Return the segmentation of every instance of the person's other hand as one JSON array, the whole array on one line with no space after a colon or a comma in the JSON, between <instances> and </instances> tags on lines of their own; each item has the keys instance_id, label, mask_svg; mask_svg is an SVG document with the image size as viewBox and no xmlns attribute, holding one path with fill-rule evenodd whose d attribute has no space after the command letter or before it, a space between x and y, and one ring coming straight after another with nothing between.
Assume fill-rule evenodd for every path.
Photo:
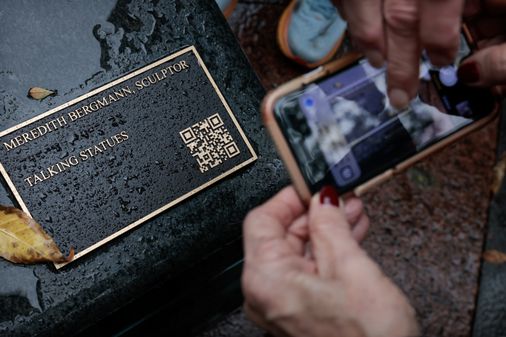
<instances>
[{"instance_id":1,"label":"person's other hand","mask_svg":"<svg viewBox=\"0 0 506 337\"><path fill-rule=\"evenodd\" d=\"M387 71L388 93L392 105L398 108L405 107L416 95L419 83L419 66L421 51L425 49L432 63L437 66L444 66L453 62L459 46L459 38L464 0L359 0L333 0L348 23L348 29L353 40L364 53L373 66L381 66L387 60Z\"/></svg>"},{"instance_id":2,"label":"person's other hand","mask_svg":"<svg viewBox=\"0 0 506 337\"><path fill-rule=\"evenodd\" d=\"M306 210L293 189L289 187L280 192L269 201L250 212L244 222L245 261L242 281L246 314L255 322L277 336L299 336L309 337L326 336L399 337L418 336L418 329L413 309L404 295L382 272L378 266L357 243L356 228L368 227L368 218L363 214L361 202L356 199L347 203L344 212L334 205L338 203L334 189L326 188L312 199L310 209ZM353 230L347 218L357 223ZM350 207L356 209L351 212Z\"/></svg>"},{"instance_id":3,"label":"person's other hand","mask_svg":"<svg viewBox=\"0 0 506 337\"><path fill-rule=\"evenodd\" d=\"M467 1L465 9L465 20L474 37L477 39L478 45L481 49L463 62L459 69L458 75L461 80L471 85L486 86L490 86L497 85L502 94L506 95L506 26L505 22L506 18L506 0L474 0Z\"/></svg>"}]
</instances>

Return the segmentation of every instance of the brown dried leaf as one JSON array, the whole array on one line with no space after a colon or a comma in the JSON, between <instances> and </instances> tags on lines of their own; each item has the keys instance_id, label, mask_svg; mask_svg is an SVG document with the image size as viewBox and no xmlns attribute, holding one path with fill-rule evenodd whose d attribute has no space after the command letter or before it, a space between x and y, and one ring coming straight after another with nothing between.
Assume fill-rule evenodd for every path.
<instances>
[{"instance_id":1,"label":"brown dried leaf","mask_svg":"<svg viewBox=\"0 0 506 337\"><path fill-rule=\"evenodd\" d=\"M494 195L497 194L501 187L504 177L506 170L506 154L504 154L499 160L495 166L494 169L494 179L491 186L491 190Z\"/></svg>"},{"instance_id":2,"label":"brown dried leaf","mask_svg":"<svg viewBox=\"0 0 506 337\"><path fill-rule=\"evenodd\" d=\"M484 261L492 263L499 264L506 263L506 254L502 252L495 250L488 250L483 253L483 257Z\"/></svg>"},{"instance_id":3,"label":"brown dried leaf","mask_svg":"<svg viewBox=\"0 0 506 337\"><path fill-rule=\"evenodd\" d=\"M37 100L42 100L47 97L49 96L53 96L57 95L57 91L55 90L49 90L44 88L38 87L33 87L31 88L30 88L28 93L28 97Z\"/></svg>"},{"instance_id":4,"label":"brown dried leaf","mask_svg":"<svg viewBox=\"0 0 506 337\"><path fill-rule=\"evenodd\" d=\"M5 207L0 205L0 256L14 263L25 263L50 262L60 263L72 261L74 254L73 248L67 258L63 255L53 240L42 228L37 222L28 216L22 211L12 207Z\"/></svg>"}]
</instances>

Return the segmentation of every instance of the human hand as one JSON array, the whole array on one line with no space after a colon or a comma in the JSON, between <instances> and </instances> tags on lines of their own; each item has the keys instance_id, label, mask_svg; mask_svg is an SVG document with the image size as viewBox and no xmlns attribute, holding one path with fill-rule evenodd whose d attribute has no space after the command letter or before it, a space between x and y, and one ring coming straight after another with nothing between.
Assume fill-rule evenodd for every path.
<instances>
[{"instance_id":1,"label":"human hand","mask_svg":"<svg viewBox=\"0 0 506 337\"><path fill-rule=\"evenodd\" d=\"M459 38L464 0L449 0L443 1L423 0L333 0L348 23L348 29L354 42L363 52L373 66L379 67L387 60L387 75L388 93L391 104L395 107L400 108L404 107L416 96L419 83L419 67L421 51L425 49L432 63L437 66L444 66L453 62L459 46Z\"/></svg>"},{"instance_id":2,"label":"human hand","mask_svg":"<svg viewBox=\"0 0 506 337\"><path fill-rule=\"evenodd\" d=\"M464 13L466 22L473 35L476 39L480 50L465 60L461 65L458 72L459 79L471 85L484 86L490 86L497 85L502 94L506 95L506 25L504 24L506 17L506 0L472 0L467 2Z\"/></svg>"},{"instance_id":3,"label":"human hand","mask_svg":"<svg viewBox=\"0 0 506 337\"><path fill-rule=\"evenodd\" d=\"M382 272L378 266L357 243L356 228L368 227L368 219L363 213L360 201L356 199L348 201L344 211L332 205L338 203L334 190L326 188L312 199L310 207L307 211L293 189L289 186L270 200L249 213L244 223L245 264L242 279L246 313L255 322L277 336L310 337L326 336L359 337L405 337L418 335L418 329L413 309L404 295ZM349 222L356 223L353 230Z\"/></svg>"}]
</instances>

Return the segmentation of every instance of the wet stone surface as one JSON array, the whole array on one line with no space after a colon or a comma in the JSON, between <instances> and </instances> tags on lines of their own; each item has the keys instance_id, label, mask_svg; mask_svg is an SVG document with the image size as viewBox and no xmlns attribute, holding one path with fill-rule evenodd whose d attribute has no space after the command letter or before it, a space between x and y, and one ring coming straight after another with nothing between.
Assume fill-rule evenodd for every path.
<instances>
[{"instance_id":1,"label":"wet stone surface","mask_svg":"<svg viewBox=\"0 0 506 337\"><path fill-rule=\"evenodd\" d=\"M415 308L424 336L446 336L451 337L470 336L478 287L480 260L484 239L489 201L489 190L495 158L496 123L462 140L371 191L363 197L372 226L364 247L371 256L407 295ZM265 87L269 89L303 73L304 69L284 58L276 44L276 26L279 17L289 1L241 1L229 21L249 59ZM245 323L243 314L236 312L201 336L241 336L239 325L244 324L244 332L252 329L250 323ZM261 336L261 330L257 329L251 336Z\"/></svg>"},{"instance_id":2,"label":"wet stone surface","mask_svg":"<svg viewBox=\"0 0 506 337\"><path fill-rule=\"evenodd\" d=\"M219 179L247 161L254 159L242 134L238 129L199 62L198 51L186 48L180 55L148 70L141 68L142 73L130 78L120 78L122 82L108 88L0 138L0 144L11 142L15 148L0 152L0 161L30 213L48 231L63 252L68 252L73 247L78 257L86 248L105 242L108 237L173 202L186 196L213 179ZM41 128L48 133L30 142L16 146L15 139L21 135ZM104 101L108 105L99 107Z\"/></svg>"},{"instance_id":3,"label":"wet stone surface","mask_svg":"<svg viewBox=\"0 0 506 337\"><path fill-rule=\"evenodd\" d=\"M71 335L97 322L134 300L141 298L151 289L161 288L175 297L179 289L170 289L166 285L207 256L240 237L241 221L248 209L266 199L289 181L265 133L257 110L264 93L242 52L234 42L234 36L213 1L135 1L125 0L41 3L27 0L2 4L2 16L0 45L9 47L0 49L0 130L5 129L60 105L133 70L189 45L196 46L210 72L259 156L258 161L209 189L198 194L176 207L59 271L50 265L19 266L39 281L34 285L12 289L0 288L0 336L40 336ZM27 89L35 85L58 90L59 94L39 102L26 98ZM0 203L13 206L14 200L3 181L0 190ZM8 262L0 259L0 274L7 275ZM210 273L227 266L209 265L206 270ZM37 195L43 203L50 199L48 193ZM33 288L36 292L41 311L34 303ZM76 201L69 192L67 200L69 204ZM206 280L202 270L196 282ZM76 142L76 137L69 135L67 143ZM114 163L118 158L106 157ZM48 223L54 219L40 219ZM89 208L90 215L97 211ZM135 308L134 313L144 308Z\"/></svg>"}]
</instances>

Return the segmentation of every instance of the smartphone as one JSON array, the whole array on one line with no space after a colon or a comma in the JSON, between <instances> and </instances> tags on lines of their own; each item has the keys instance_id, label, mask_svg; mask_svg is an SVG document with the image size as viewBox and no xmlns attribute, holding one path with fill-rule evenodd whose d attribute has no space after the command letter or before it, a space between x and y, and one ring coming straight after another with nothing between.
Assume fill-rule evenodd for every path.
<instances>
[{"instance_id":1,"label":"smartphone","mask_svg":"<svg viewBox=\"0 0 506 337\"><path fill-rule=\"evenodd\" d=\"M352 192L359 196L373 186L408 168L418 161L488 123L498 115L499 102L492 89L469 87L459 81L457 77L458 65L474 51L474 44L468 31L464 27L461 37L459 52L454 64L441 68L434 67L426 56L422 56L420 71L420 84L418 94L405 110L397 110L391 107L386 91L386 68L374 69L360 54L350 54L336 61L278 87L267 95L262 104L263 119L289 172L296 189L303 200L309 203L310 197L324 186L330 184L336 187L341 196Z\"/></svg>"}]
</instances>

